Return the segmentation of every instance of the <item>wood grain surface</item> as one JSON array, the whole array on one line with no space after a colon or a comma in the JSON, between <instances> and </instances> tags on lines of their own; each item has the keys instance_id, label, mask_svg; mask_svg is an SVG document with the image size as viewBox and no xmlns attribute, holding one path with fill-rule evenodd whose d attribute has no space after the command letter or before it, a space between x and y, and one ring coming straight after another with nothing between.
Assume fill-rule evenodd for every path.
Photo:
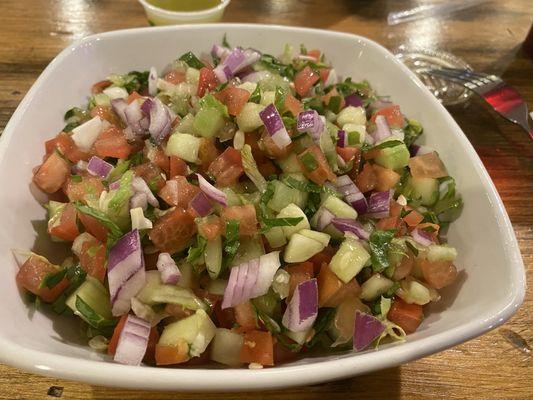
<instances>
[{"instance_id":1,"label":"wood grain surface","mask_svg":"<svg viewBox=\"0 0 533 400\"><path fill-rule=\"evenodd\" d=\"M74 382L37 376L0 364L0 399L116 399L260 399L269 397L283 399L435 399L533 399L533 357L527 343L532 343L533 277L533 144L519 128L503 120L474 97L469 103L449 109L476 149L495 183L506 206L520 244L527 271L529 287L524 305L512 319L501 328L449 350L403 366L333 383L272 392L238 394L200 394L156 393L110 389ZM446 17L431 18L396 26L387 26L386 19L388 12L412 7L418 3L413 1L297 0L233 0L226 10L224 22L251 22L306 26L350 32L366 36L393 50L402 44L406 44L450 51L468 62L477 69L498 74L520 91L533 111L533 61L527 58L521 50L521 45L533 20L533 8L530 0L493 1L481 6ZM146 26L147 22L141 6L135 0L0 0L0 131L4 127L16 107L39 74L58 52L73 41L86 35L116 29Z\"/></svg>"}]
</instances>

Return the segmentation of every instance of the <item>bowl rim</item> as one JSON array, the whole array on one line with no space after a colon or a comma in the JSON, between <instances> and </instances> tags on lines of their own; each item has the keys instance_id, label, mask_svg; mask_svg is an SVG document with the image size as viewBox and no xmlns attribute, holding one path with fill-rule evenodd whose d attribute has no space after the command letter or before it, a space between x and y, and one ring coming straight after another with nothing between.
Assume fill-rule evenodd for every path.
<instances>
[{"instance_id":1,"label":"bowl rim","mask_svg":"<svg viewBox=\"0 0 533 400\"><path fill-rule=\"evenodd\" d=\"M221 0L220 4L209 8L196 11L174 11L165 9L154 5L149 3L145 0L137 0L144 8L160 15L164 15L170 18L195 18L204 17L225 9L229 4L232 0Z\"/></svg>"},{"instance_id":2,"label":"bowl rim","mask_svg":"<svg viewBox=\"0 0 533 400\"><path fill-rule=\"evenodd\" d=\"M76 380L104 386L125 387L133 389L202 391L222 390L226 391L272 389L318 383L339 379L398 365L445 349L469 340L501 325L515 313L524 300L525 292L525 270L515 234L503 204L492 181L473 147L453 118L416 76L384 47L365 37L353 34L319 29L261 24L239 23L218 23L214 24L193 24L137 28L113 31L91 35L72 43L57 55L44 70L24 97L7 124L0 140L0 163L3 158L14 132L35 94L53 71L77 48L106 39L159 31L201 30L208 29L221 31L225 29L281 30L288 32L306 32L357 40L376 49L404 72L421 90L426 99L439 107L461 145L465 147L473 166L486 182L486 194L495 207L497 224L506 240L502 250L512 266L510 270L514 291L503 300L499 310L481 312L478 317L466 323L415 341L384 347L377 352L371 351L314 362L304 365L282 365L277 367L258 370L240 369L170 369L142 366L129 366L69 356L52 354L39 350L29 349L0 336L0 362L39 374ZM208 379L198 380L199 371L210 375Z\"/></svg>"}]
</instances>

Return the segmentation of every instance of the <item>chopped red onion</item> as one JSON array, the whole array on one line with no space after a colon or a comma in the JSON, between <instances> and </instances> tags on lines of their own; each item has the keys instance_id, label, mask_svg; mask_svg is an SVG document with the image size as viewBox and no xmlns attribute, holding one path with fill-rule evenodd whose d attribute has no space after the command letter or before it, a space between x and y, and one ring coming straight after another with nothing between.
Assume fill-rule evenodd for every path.
<instances>
[{"instance_id":1,"label":"chopped red onion","mask_svg":"<svg viewBox=\"0 0 533 400\"><path fill-rule=\"evenodd\" d=\"M350 94L344 98L346 105L346 106L361 107L363 106L363 102L361 97L355 94Z\"/></svg>"},{"instance_id":2,"label":"chopped red onion","mask_svg":"<svg viewBox=\"0 0 533 400\"><path fill-rule=\"evenodd\" d=\"M381 218L388 217L390 212L390 204L392 197L393 192L391 189L390 191L380 192L376 192L371 194L368 200L368 208L366 216L370 218Z\"/></svg>"},{"instance_id":3,"label":"chopped red onion","mask_svg":"<svg viewBox=\"0 0 533 400\"><path fill-rule=\"evenodd\" d=\"M242 49L236 46L213 71L217 77L220 83L224 83L235 76L236 73L258 61L261 56L260 53L253 49L242 50Z\"/></svg>"},{"instance_id":4,"label":"chopped red onion","mask_svg":"<svg viewBox=\"0 0 533 400\"><path fill-rule=\"evenodd\" d=\"M282 324L291 331L296 332L303 332L309 330L313 325L316 319L318 311L318 289L316 277L314 278L309 280L302 282L297 286L284 314L282 318Z\"/></svg>"},{"instance_id":5,"label":"chopped red onion","mask_svg":"<svg viewBox=\"0 0 533 400\"><path fill-rule=\"evenodd\" d=\"M359 238L364 240L368 240L371 234L365 230L361 223L354 219L340 218L333 218L331 222L335 227L342 232L350 232L355 234Z\"/></svg>"},{"instance_id":6,"label":"chopped red onion","mask_svg":"<svg viewBox=\"0 0 533 400\"><path fill-rule=\"evenodd\" d=\"M157 86L158 76L157 71L155 67L151 67L150 70L148 78L148 92L150 96L155 96L157 93Z\"/></svg>"},{"instance_id":7,"label":"chopped red onion","mask_svg":"<svg viewBox=\"0 0 533 400\"><path fill-rule=\"evenodd\" d=\"M141 192L137 193L135 193L130 199L129 204L129 208L132 209L139 208L139 207L143 209L143 211L146 211L148 206L148 199L146 194Z\"/></svg>"},{"instance_id":8,"label":"chopped red onion","mask_svg":"<svg viewBox=\"0 0 533 400\"><path fill-rule=\"evenodd\" d=\"M434 243L433 242L433 237L427 232L422 229L421 229L416 228L411 231L411 235L416 242L424 246L429 246Z\"/></svg>"},{"instance_id":9,"label":"chopped red onion","mask_svg":"<svg viewBox=\"0 0 533 400\"><path fill-rule=\"evenodd\" d=\"M356 309L354 323L353 346L354 351L360 351L364 349L369 345L385 331L386 327L380 320L373 316L362 312Z\"/></svg>"},{"instance_id":10,"label":"chopped red onion","mask_svg":"<svg viewBox=\"0 0 533 400\"><path fill-rule=\"evenodd\" d=\"M114 361L122 364L131 365L140 365L147 349L151 327L150 323L133 315L128 315L128 316L120 334L116 350L114 357Z\"/></svg>"},{"instance_id":11,"label":"chopped red onion","mask_svg":"<svg viewBox=\"0 0 533 400\"><path fill-rule=\"evenodd\" d=\"M323 231L331 222L333 218L335 218L334 214L330 212L327 208L321 206L317 212L317 228L319 231Z\"/></svg>"},{"instance_id":12,"label":"chopped red onion","mask_svg":"<svg viewBox=\"0 0 533 400\"><path fill-rule=\"evenodd\" d=\"M145 282L145 270L143 253L139 233L136 229L121 237L110 250L108 260L108 281L113 315L118 316L125 314L130 310L131 302L131 298L136 295L143 286Z\"/></svg>"},{"instance_id":13,"label":"chopped red onion","mask_svg":"<svg viewBox=\"0 0 533 400\"><path fill-rule=\"evenodd\" d=\"M242 295L243 298L247 299L252 297L254 287L257 281L259 273L260 264L259 259L253 259L248 262L248 267L246 277L243 288Z\"/></svg>"},{"instance_id":14,"label":"chopped red onion","mask_svg":"<svg viewBox=\"0 0 533 400\"><path fill-rule=\"evenodd\" d=\"M163 104L158 98L154 98L152 102L153 103L150 109L150 114L149 112L150 120L148 130L150 134L156 143L159 144L164 140L171 130L172 119L168 107Z\"/></svg>"},{"instance_id":15,"label":"chopped red onion","mask_svg":"<svg viewBox=\"0 0 533 400\"><path fill-rule=\"evenodd\" d=\"M409 147L409 150L411 157L419 156L425 154L433 152L434 150L426 146L413 144Z\"/></svg>"},{"instance_id":16,"label":"chopped red onion","mask_svg":"<svg viewBox=\"0 0 533 400\"><path fill-rule=\"evenodd\" d=\"M113 110L120 118L124 123L127 123L127 119L126 116L125 111L128 105L128 104L125 100L121 98L116 98L118 99L112 99L110 102Z\"/></svg>"},{"instance_id":17,"label":"chopped red onion","mask_svg":"<svg viewBox=\"0 0 533 400\"><path fill-rule=\"evenodd\" d=\"M375 139L370 135L364 135L364 142L368 144L373 145L375 143Z\"/></svg>"},{"instance_id":18,"label":"chopped red onion","mask_svg":"<svg viewBox=\"0 0 533 400\"><path fill-rule=\"evenodd\" d=\"M381 109L386 108L394 104L388 99L389 98L383 97L373 102L369 105L369 110L373 112L377 111Z\"/></svg>"},{"instance_id":19,"label":"chopped red onion","mask_svg":"<svg viewBox=\"0 0 533 400\"><path fill-rule=\"evenodd\" d=\"M320 137L323 132L325 127L325 123L320 116L316 110L307 110L298 114L297 121L297 128L298 132L308 132L312 137L314 142L317 143L320 141Z\"/></svg>"},{"instance_id":20,"label":"chopped red onion","mask_svg":"<svg viewBox=\"0 0 533 400\"><path fill-rule=\"evenodd\" d=\"M368 206L367 200L349 176L345 175L337 177L337 189L344 198L359 214L363 214L367 212Z\"/></svg>"},{"instance_id":21,"label":"chopped red onion","mask_svg":"<svg viewBox=\"0 0 533 400\"><path fill-rule=\"evenodd\" d=\"M200 192L191 200L190 205L200 217L203 217L208 215L213 210L212 206L204 192Z\"/></svg>"},{"instance_id":22,"label":"chopped red onion","mask_svg":"<svg viewBox=\"0 0 533 400\"><path fill-rule=\"evenodd\" d=\"M214 44L211 51L212 55L216 56L217 57L222 61L231 53L231 49L228 48L217 44Z\"/></svg>"},{"instance_id":23,"label":"chopped red onion","mask_svg":"<svg viewBox=\"0 0 533 400\"><path fill-rule=\"evenodd\" d=\"M291 139L283 123L283 121L278 111L275 106L271 103L263 110L259 113L260 117L263 122L265 126L267 131L277 146L282 149L289 145L291 143Z\"/></svg>"},{"instance_id":24,"label":"chopped red onion","mask_svg":"<svg viewBox=\"0 0 533 400\"><path fill-rule=\"evenodd\" d=\"M176 284L181 277L181 273L177 266L175 262L172 258L169 253L160 253L156 264L161 276L161 281L166 284Z\"/></svg>"},{"instance_id":25,"label":"chopped red onion","mask_svg":"<svg viewBox=\"0 0 533 400\"><path fill-rule=\"evenodd\" d=\"M146 194L147 199L148 203L154 207L159 207L159 203L156 197L155 197L150 189L146 183L143 179L139 177L135 177L132 181L132 187L135 193L142 193Z\"/></svg>"},{"instance_id":26,"label":"chopped red onion","mask_svg":"<svg viewBox=\"0 0 533 400\"><path fill-rule=\"evenodd\" d=\"M213 71L217 78L220 83L225 83L233 76L229 67L223 64L219 64L218 66L213 69Z\"/></svg>"},{"instance_id":27,"label":"chopped red onion","mask_svg":"<svg viewBox=\"0 0 533 400\"><path fill-rule=\"evenodd\" d=\"M127 124L135 135L142 135L145 133L146 129L145 125L148 120L143 113L141 109L141 105L139 100L135 100L128 105L127 106L124 111Z\"/></svg>"},{"instance_id":28,"label":"chopped red onion","mask_svg":"<svg viewBox=\"0 0 533 400\"><path fill-rule=\"evenodd\" d=\"M109 184L109 190L115 190L120 188L120 180L117 180Z\"/></svg>"},{"instance_id":29,"label":"chopped red onion","mask_svg":"<svg viewBox=\"0 0 533 400\"><path fill-rule=\"evenodd\" d=\"M249 82L256 83L270 76L270 72L266 70L263 70L259 71L255 71L243 76L242 78L242 82Z\"/></svg>"},{"instance_id":30,"label":"chopped red onion","mask_svg":"<svg viewBox=\"0 0 533 400\"><path fill-rule=\"evenodd\" d=\"M392 134L385 116L381 115L378 115L375 120L376 126L376 130L373 135L375 141L378 142L391 136Z\"/></svg>"},{"instance_id":31,"label":"chopped red onion","mask_svg":"<svg viewBox=\"0 0 533 400\"><path fill-rule=\"evenodd\" d=\"M338 130L337 135L338 139L337 142L337 146L342 148L346 147L347 143L347 136L345 131L343 130Z\"/></svg>"},{"instance_id":32,"label":"chopped red onion","mask_svg":"<svg viewBox=\"0 0 533 400\"><path fill-rule=\"evenodd\" d=\"M87 170L88 163L86 161L80 160L70 168L73 174L78 174Z\"/></svg>"},{"instance_id":33,"label":"chopped red onion","mask_svg":"<svg viewBox=\"0 0 533 400\"><path fill-rule=\"evenodd\" d=\"M199 182L199 186L202 191L207 197L220 204L227 207L227 195L219 189L215 187L205 179L202 175L197 173L197 177Z\"/></svg>"},{"instance_id":34,"label":"chopped red onion","mask_svg":"<svg viewBox=\"0 0 533 400\"><path fill-rule=\"evenodd\" d=\"M223 62L222 64L228 68L231 74L232 77L237 71L239 67L245 60L245 55L242 50L241 48L237 47L235 48L234 48Z\"/></svg>"},{"instance_id":35,"label":"chopped red onion","mask_svg":"<svg viewBox=\"0 0 533 400\"><path fill-rule=\"evenodd\" d=\"M87 165L87 170L91 175L98 176L105 179L109 174L113 168L113 165L96 156L92 156Z\"/></svg>"}]
</instances>

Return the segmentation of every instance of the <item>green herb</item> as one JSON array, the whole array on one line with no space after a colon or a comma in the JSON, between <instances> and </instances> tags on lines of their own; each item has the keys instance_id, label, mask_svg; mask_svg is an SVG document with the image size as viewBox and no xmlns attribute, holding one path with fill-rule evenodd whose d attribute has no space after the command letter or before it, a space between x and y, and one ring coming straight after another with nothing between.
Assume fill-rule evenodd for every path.
<instances>
[{"instance_id":1,"label":"green herb","mask_svg":"<svg viewBox=\"0 0 533 400\"><path fill-rule=\"evenodd\" d=\"M248 100L250 102L258 104L260 103L262 92L261 94L261 89L259 85L258 84Z\"/></svg>"},{"instance_id":2,"label":"green herb","mask_svg":"<svg viewBox=\"0 0 533 400\"><path fill-rule=\"evenodd\" d=\"M388 140L372 147L373 151L375 149L382 149L395 147L399 145L403 145L404 144L402 141L398 140Z\"/></svg>"},{"instance_id":3,"label":"green herb","mask_svg":"<svg viewBox=\"0 0 533 400\"><path fill-rule=\"evenodd\" d=\"M406 245L413 254L417 257L419 254L419 252L417 248L408 240L405 241Z\"/></svg>"},{"instance_id":4,"label":"green herb","mask_svg":"<svg viewBox=\"0 0 533 400\"><path fill-rule=\"evenodd\" d=\"M318 162L315 157L314 155L309 152L306 152L298 156L299 159L303 165L306 170L306 171L311 172L317 169L318 167Z\"/></svg>"},{"instance_id":5,"label":"green herb","mask_svg":"<svg viewBox=\"0 0 533 400\"><path fill-rule=\"evenodd\" d=\"M196 264L203 256L204 255L207 243L207 239L200 235L197 235L197 241L195 246L191 246L189 249L187 258L187 262L191 264Z\"/></svg>"},{"instance_id":6,"label":"green herb","mask_svg":"<svg viewBox=\"0 0 533 400\"><path fill-rule=\"evenodd\" d=\"M81 183L82 181L82 177L79 175L72 175L71 177L71 181L75 183Z\"/></svg>"},{"instance_id":7,"label":"green herb","mask_svg":"<svg viewBox=\"0 0 533 400\"><path fill-rule=\"evenodd\" d=\"M423 130L423 128L421 124L416 120L412 119L408 119L407 124L407 125L404 129L404 141L406 145L408 147L412 145L420 134L422 134Z\"/></svg>"},{"instance_id":8,"label":"green herb","mask_svg":"<svg viewBox=\"0 0 533 400\"><path fill-rule=\"evenodd\" d=\"M292 80L296 72L295 68L292 65L283 63L275 57L271 55L267 54L262 54L261 59L260 57L259 63L262 67L272 72L278 73L280 75L288 78Z\"/></svg>"},{"instance_id":9,"label":"green herb","mask_svg":"<svg viewBox=\"0 0 533 400\"><path fill-rule=\"evenodd\" d=\"M337 113L340 111L341 103L341 97L339 96L332 96L329 100L328 105L327 103L327 108L332 111L332 112Z\"/></svg>"},{"instance_id":10,"label":"green herb","mask_svg":"<svg viewBox=\"0 0 533 400\"><path fill-rule=\"evenodd\" d=\"M385 230L387 231L375 230L370 236L369 241L369 245L371 252L371 256L372 268L374 272L380 272L384 270L389 267L388 253L390 248L392 238L393 238L396 230Z\"/></svg>"},{"instance_id":11,"label":"green herb","mask_svg":"<svg viewBox=\"0 0 533 400\"><path fill-rule=\"evenodd\" d=\"M310 348L315 346L316 344L320 342L320 335L328 329L336 313L336 308L320 308L315 322L313 328L315 333L312 339L307 343L306 342L306 347Z\"/></svg>"},{"instance_id":12,"label":"green herb","mask_svg":"<svg viewBox=\"0 0 533 400\"><path fill-rule=\"evenodd\" d=\"M114 192L112 196L107 205L107 210L106 210L111 217L119 219L124 219L129 218L129 200L133 193L132 192L131 184L133 180L134 176L134 172L131 170L129 170L124 173L120 179L119 184L119 188L115 191L111 191L108 195Z\"/></svg>"},{"instance_id":13,"label":"green herb","mask_svg":"<svg viewBox=\"0 0 533 400\"><path fill-rule=\"evenodd\" d=\"M141 151L134 153L129 159L129 160L131 167L141 165L144 159L144 155L142 151ZM121 159L119 162L122 161Z\"/></svg>"},{"instance_id":14,"label":"green herb","mask_svg":"<svg viewBox=\"0 0 533 400\"><path fill-rule=\"evenodd\" d=\"M335 85L338 91L342 96L346 96L350 94L357 93L364 96L370 96L371 92L370 84L366 81L358 82L352 82L351 78L347 78L346 80Z\"/></svg>"},{"instance_id":15,"label":"green herb","mask_svg":"<svg viewBox=\"0 0 533 400\"><path fill-rule=\"evenodd\" d=\"M273 227L291 226L295 226L303 220L303 217L296 217L292 218L264 218L260 220L262 227L262 233L263 233L269 230Z\"/></svg>"},{"instance_id":16,"label":"green herb","mask_svg":"<svg viewBox=\"0 0 533 400\"><path fill-rule=\"evenodd\" d=\"M240 220L227 220L226 223L226 230L224 247L224 251L226 255L224 259L224 267L228 267L232 262L238 250L240 245L239 236L239 230Z\"/></svg>"},{"instance_id":17,"label":"green herb","mask_svg":"<svg viewBox=\"0 0 533 400\"><path fill-rule=\"evenodd\" d=\"M114 327L118 322L116 319L112 320L107 319L103 317L96 312L80 297L76 296L75 306L77 310L83 317L86 322L93 327L109 335L111 334Z\"/></svg>"},{"instance_id":18,"label":"green herb","mask_svg":"<svg viewBox=\"0 0 533 400\"><path fill-rule=\"evenodd\" d=\"M304 212L308 218L311 218L318 210L320 206L321 202L321 198L319 193L310 192L308 196L308 198Z\"/></svg>"},{"instance_id":19,"label":"green herb","mask_svg":"<svg viewBox=\"0 0 533 400\"><path fill-rule=\"evenodd\" d=\"M52 309L57 313L60 314L64 313L67 309L65 302L68 297L85 281L86 273L80 266L81 265L77 264L66 269L65 278L69 281L69 285L61 295L56 299L52 305Z\"/></svg>"},{"instance_id":20,"label":"green herb","mask_svg":"<svg viewBox=\"0 0 533 400\"><path fill-rule=\"evenodd\" d=\"M432 207L433 211L438 217L439 221L451 222L459 217L463 204L462 198L456 194L456 185L455 180L451 177L447 177L439 180L440 187L444 184L448 185L445 192L440 194L439 199L436 204Z\"/></svg>"},{"instance_id":21,"label":"green herb","mask_svg":"<svg viewBox=\"0 0 533 400\"><path fill-rule=\"evenodd\" d=\"M230 117L229 116L227 107L214 97L211 93L207 93L206 95L199 100L199 104L202 109L213 108L217 110L226 118Z\"/></svg>"},{"instance_id":22,"label":"green herb","mask_svg":"<svg viewBox=\"0 0 533 400\"><path fill-rule=\"evenodd\" d=\"M275 335L281 333L282 330L279 324L274 319L264 312L262 311L258 308L252 302L252 304L257 315L260 320L264 325L266 329Z\"/></svg>"},{"instance_id":23,"label":"green herb","mask_svg":"<svg viewBox=\"0 0 533 400\"><path fill-rule=\"evenodd\" d=\"M251 146L245 143L241 151L241 155L243 168L246 174L260 192L265 192L267 185L266 181L258 169L257 165L252 153Z\"/></svg>"},{"instance_id":24,"label":"green herb","mask_svg":"<svg viewBox=\"0 0 533 400\"><path fill-rule=\"evenodd\" d=\"M306 48L304 44L300 44L300 54L305 55L309 54L308 53Z\"/></svg>"},{"instance_id":25,"label":"green herb","mask_svg":"<svg viewBox=\"0 0 533 400\"><path fill-rule=\"evenodd\" d=\"M286 129L289 130L294 126L296 125L297 121L295 117L290 114L289 112L285 114L287 115L283 115L282 118L283 123ZM298 139L295 137L290 138L293 140Z\"/></svg>"},{"instance_id":26,"label":"green herb","mask_svg":"<svg viewBox=\"0 0 533 400\"><path fill-rule=\"evenodd\" d=\"M184 61L188 66L193 68L200 69L204 67L205 65L190 51L181 56L179 59L180 61Z\"/></svg>"},{"instance_id":27,"label":"green herb","mask_svg":"<svg viewBox=\"0 0 533 400\"><path fill-rule=\"evenodd\" d=\"M82 203L78 201L74 203L77 210L83 214L90 216L96 219L109 230L110 234L115 237L122 237L123 233L119 226L114 222L104 213L100 211Z\"/></svg>"},{"instance_id":28,"label":"green herb","mask_svg":"<svg viewBox=\"0 0 533 400\"><path fill-rule=\"evenodd\" d=\"M77 122L72 122L74 123L68 123L68 124L64 126L63 131L66 132L70 132L75 128L81 124Z\"/></svg>"},{"instance_id":29,"label":"green herb","mask_svg":"<svg viewBox=\"0 0 533 400\"><path fill-rule=\"evenodd\" d=\"M326 193L335 196L339 196L338 192L335 191L326 186L320 186L312 182L305 182L297 179L291 176L287 176L283 178L283 183L284 183L292 188L310 193Z\"/></svg>"},{"instance_id":30,"label":"green herb","mask_svg":"<svg viewBox=\"0 0 533 400\"><path fill-rule=\"evenodd\" d=\"M441 223L439 219L436 214L432 211L428 211L424 213L423 214L424 217L423 222L427 223L431 223L435 224L440 225Z\"/></svg>"},{"instance_id":31,"label":"green herb","mask_svg":"<svg viewBox=\"0 0 533 400\"><path fill-rule=\"evenodd\" d=\"M129 168L132 161L128 160L118 160L117 164L116 165L110 173L107 178L108 183L109 182L113 182L121 177ZM134 154L131 158L135 158Z\"/></svg>"},{"instance_id":32,"label":"green herb","mask_svg":"<svg viewBox=\"0 0 533 400\"><path fill-rule=\"evenodd\" d=\"M315 110L320 114L324 114L325 112L325 108L323 103L321 99L317 97L310 97L302 99L302 103L305 110L311 109Z\"/></svg>"},{"instance_id":33,"label":"green herb","mask_svg":"<svg viewBox=\"0 0 533 400\"><path fill-rule=\"evenodd\" d=\"M287 89L283 87L279 86L277 86L275 92L275 106L278 111L281 111L285 106L285 101L287 94Z\"/></svg>"},{"instance_id":34,"label":"green herb","mask_svg":"<svg viewBox=\"0 0 533 400\"><path fill-rule=\"evenodd\" d=\"M224 33L223 38L221 43L223 47L230 48L231 48L231 47L227 40L227 35L228 34Z\"/></svg>"},{"instance_id":35,"label":"green herb","mask_svg":"<svg viewBox=\"0 0 533 400\"><path fill-rule=\"evenodd\" d=\"M139 92L148 87L148 81L149 71L145 71L141 72L137 71L132 71L127 74L123 75L112 75L108 78L115 86L122 87L130 93L134 91Z\"/></svg>"},{"instance_id":36,"label":"green herb","mask_svg":"<svg viewBox=\"0 0 533 400\"><path fill-rule=\"evenodd\" d=\"M68 270L67 268L51 273L47 273L43 279L39 287L42 288L47 287L45 288L51 289L61 282L65 276Z\"/></svg>"}]
</instances>

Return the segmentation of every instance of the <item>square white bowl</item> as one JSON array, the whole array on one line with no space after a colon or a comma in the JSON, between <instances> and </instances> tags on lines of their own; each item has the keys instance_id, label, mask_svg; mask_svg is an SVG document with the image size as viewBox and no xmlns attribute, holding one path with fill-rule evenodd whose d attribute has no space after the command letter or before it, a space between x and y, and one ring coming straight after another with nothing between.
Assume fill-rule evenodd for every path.
<instances>
[{"instance_id":1,"label":"square white bowl","mask_svg":"<svg viewBox=\"0 0 533 400\"><path fill-rule=\"evenodd\" d=\"M446 110L411 72L383 47L363 37L338 32L277 26L242 24L213 24L125 30L90 36L68 47L51 62L27 94L12 117L0 139L0 260L4 273L0 286L0 361L32 372L102 385L159 390L258 390L310 384L348 377L401 364L456 345L496 327L508 319L522 303L525 290L524 268L513 230L503 205L482 163L464 134ZM24 302L15 283L17 268L10 249L25 249L42 246L36 239L37 221L45 220L45 212L29 191L33 167L39 163L43 154L43 142L61 130L63 113L72 106L85 104L91 84L113 73L123 73L134 69L145 70L152 66L162 69L174 58L186 51L209 52L213 43L219 43L225 32L231 44L251 47L278 55L286 42L324 50L328 58L342 76L351 76L356 80L367 79L381 95L390 95L406 115L419 120L424 126L423 142L438 151L452 176L456 179L465 204L462 215L451 227L447 238L459 251L457 265L462 272L460 282L442 291L442 301L434 305L418 331L409 336L406 343L389 345L360 353L344 353L300 360L292 363L262 370L201 368L171 369L142 366L136 367L116 364L94 353L77 339L76 324L61 317L31 311Z\"/></svg>"}]
</instances>

